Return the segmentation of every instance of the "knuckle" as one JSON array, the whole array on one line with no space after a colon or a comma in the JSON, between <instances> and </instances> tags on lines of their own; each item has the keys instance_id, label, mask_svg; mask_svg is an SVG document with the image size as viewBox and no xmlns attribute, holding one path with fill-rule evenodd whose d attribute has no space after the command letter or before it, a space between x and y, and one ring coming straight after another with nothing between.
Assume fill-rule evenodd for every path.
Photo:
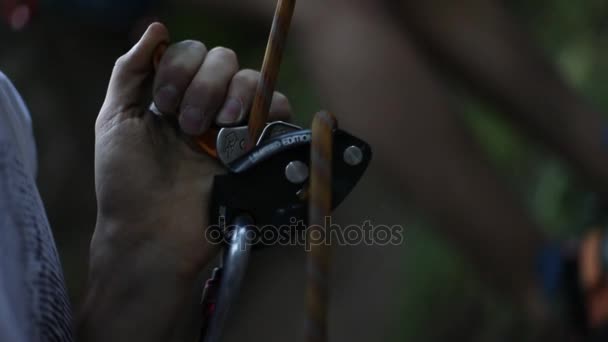
<instances>
[{"instance_id":1,"label":"knuckle","mask_svg":"<svg viewBox=\"0 0 608 342\"><path fill-rule=\"evenodd\" d=\"M240 71L234 76L234 81L241 83L253 84L257 83L257 82L259 78L259 72L256 71L252 69L244 69Z\"/></svg>"},{"instance_id":2,"label":"knuckle","mask_svg":"<svg viewBox=\"0 0 608 342\"><path fill-rule=\"evenodd\" d=\"M236 62L238 60L236 52L234 50L224 47L219 46L221 47L216 47L211 50L210 53L212 53L222 59L225 60L232 62Z\"/></svg>"},{"instance_id":3,"label":"knuckle","mask_svg":"<svg viewBox=\"0 0 608 342\"><path fill-rule=\"evenodd\" d=\"M114 64L114 69L117 70L121 70L125 68L129 61L129 57L130 58L128 51L126 54L124 54L117 58Z\"/></svg>"},{"instance_id":4,"label":"knuckle","mask_svg":"<svg viewBox=\"0 0 608 342\"><path fill-rule=\"evenodd\" d=\"M204 98L208 102L213 102L219 99L222 93L222 90L220 86L214 83L207 81L202 81L194 86L192 91L190 95L192 96L189 98L195 101L201 101L196 99Z\"/></svg>"},{"instance_id":5,"label":"knuckle","mask_svg":"<svg viewBox=\"0 0 608 342\"><path fill-rule=\"evenodd\" d=\"M276 93L275 98L276 104L279 109L289 109L290 105L289 99L283 94L281 93Z\"/></svg>"},{"instance_id":6,"label":"knuckle","mask_svg":"<svg viewBox=\"0 0 608 342\"><path fill-rule=\"evenodd\" d=\"M199 41L195 40L184 40L177 43L176 44L178 47L190 50L206 51L207 48L206 48L205 44Z\"/></svg>"},{"instance_id":7,"label":"knuckle","mask_svg":"<svg viewBox=\"0 0 608 342\"><path fill-rule=\"evenodd\" d=\"M102 109L95 120L94 126L94 130L95 136L99 136L103 134L103 133L106 129L107 121L105 117L104 109L102 107Z\"/></svg>"},{"instance_id":8,"label":"knuckle","mask_svg":"<svg viewBox=\"0 0 608 342\"><path fill-rule=\"evenodd\" d=\"M102 124L101 121L100 117L98 116L95 121L94 126L94 131L96 136L100 134Z\"/></svg>"},{"instance_id":9,"label":"knuckle","mask_svg":"<svg viewBox=\"0 0 608 342\"><path fill-rule=\"evenodd\" d=\"M284 114L289 114L291 111L291 107L289 99L284 95L284 94L276 92L274 96L273 101L273 107L275 113Z\"/></svg>"}]
</instances>

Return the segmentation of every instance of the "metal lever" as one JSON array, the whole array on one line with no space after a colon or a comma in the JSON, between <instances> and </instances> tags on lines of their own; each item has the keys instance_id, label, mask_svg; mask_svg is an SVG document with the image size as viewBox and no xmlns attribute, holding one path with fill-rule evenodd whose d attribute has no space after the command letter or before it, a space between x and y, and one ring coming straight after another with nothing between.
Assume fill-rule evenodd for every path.
<instances>
[{"instance_id":1,"label":"metal lever","mask_svg":"<svg viewBox=\"0 0 608 342\"><path fill-rule=\"evenodd\" d=\"M248 125L239 127L222 128L217 135L216 144L216 151L218 159L226 166L246 154L250 138ZM274 121L266 125L260 137L255 145L256 147L265 141L282 134L301 130L301 127L281 121Z\"/></svg>"}]
</instances>

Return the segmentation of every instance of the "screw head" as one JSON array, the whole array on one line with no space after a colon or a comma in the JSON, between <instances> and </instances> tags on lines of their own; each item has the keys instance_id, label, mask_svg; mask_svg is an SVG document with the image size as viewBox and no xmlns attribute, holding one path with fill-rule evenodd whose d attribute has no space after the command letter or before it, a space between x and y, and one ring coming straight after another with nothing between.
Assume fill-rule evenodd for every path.
<instances>
[{"instance_id":1,"label":"screw head","mask_svg":"<svg viewBox=\"0 0 608 342\"><path fill-rule=\"evenodd\" d=\"M344 162L351 166L356 166L360 164L362 162L363 158L363 154L360 148L356 146L350 146L344 150L343 156Z\"/></svg>"},{"instance_id":2,"label":"screw head","mask_svg":"<svg viewBox=\"0 0 608 342\"><path fill-rule=\"evenodd\" d=\"M308 166L304 163L300 161L292 161L286 166L285 171L285 176L291 183L295 184L299 184L304 182L308 179L309 175L309 170Z\"/></svg>"}]
</instances>

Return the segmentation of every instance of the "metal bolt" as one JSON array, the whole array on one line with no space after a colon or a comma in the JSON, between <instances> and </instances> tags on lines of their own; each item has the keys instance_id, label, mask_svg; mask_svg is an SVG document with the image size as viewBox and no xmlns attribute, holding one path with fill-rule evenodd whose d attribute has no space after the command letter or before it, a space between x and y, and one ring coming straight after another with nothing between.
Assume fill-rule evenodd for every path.
<instances>
[{"instance_id":1,"label":"metal bolt","mask_svg":"<svg viewBox=\"0 0 608 342\"><path fill-rule=\"evenodd\" d=\"M308 166L304 163L300 161L292 161L286 166L285 171L285 176L290 182L294 184L298 184L302 183L308 179L309 175L309 170Z\"/></svg>"},{"instance_id":2,"label":"metal bolt","mask_svg":"<svg viewBox=\"0 0 608 342\"><path fill-rule=\"evenodd\" d=\"M352 166L356 166L360 164L362 162L363 158L363 154L360 148L356 146L351 146L347 148L346 148L343 155L344 160L348 165Z\"/></svg>"}]
</instances>

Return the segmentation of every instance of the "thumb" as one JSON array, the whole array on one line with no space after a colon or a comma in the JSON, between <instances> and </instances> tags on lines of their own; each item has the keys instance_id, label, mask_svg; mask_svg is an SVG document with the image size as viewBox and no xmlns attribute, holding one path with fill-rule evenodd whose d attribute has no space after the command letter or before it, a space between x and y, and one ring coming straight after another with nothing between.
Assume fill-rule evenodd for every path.
<instances>
[{"instance_id":1,"label":"thumb","mask_svg":"<svg viewBox=\"0 0 608 342\"><path fill-rule=\"evenodd\" d=\"M167 29L163 24L155 22L150 25L137 43L125 54L117 59L113 69L108 89L102 110L97 121L106 122L122 112L140 104L146 92L145 82L147 78L154 69L154 58L156 50L169 43L169 34Z\"/></svg>"}]
</instances>

